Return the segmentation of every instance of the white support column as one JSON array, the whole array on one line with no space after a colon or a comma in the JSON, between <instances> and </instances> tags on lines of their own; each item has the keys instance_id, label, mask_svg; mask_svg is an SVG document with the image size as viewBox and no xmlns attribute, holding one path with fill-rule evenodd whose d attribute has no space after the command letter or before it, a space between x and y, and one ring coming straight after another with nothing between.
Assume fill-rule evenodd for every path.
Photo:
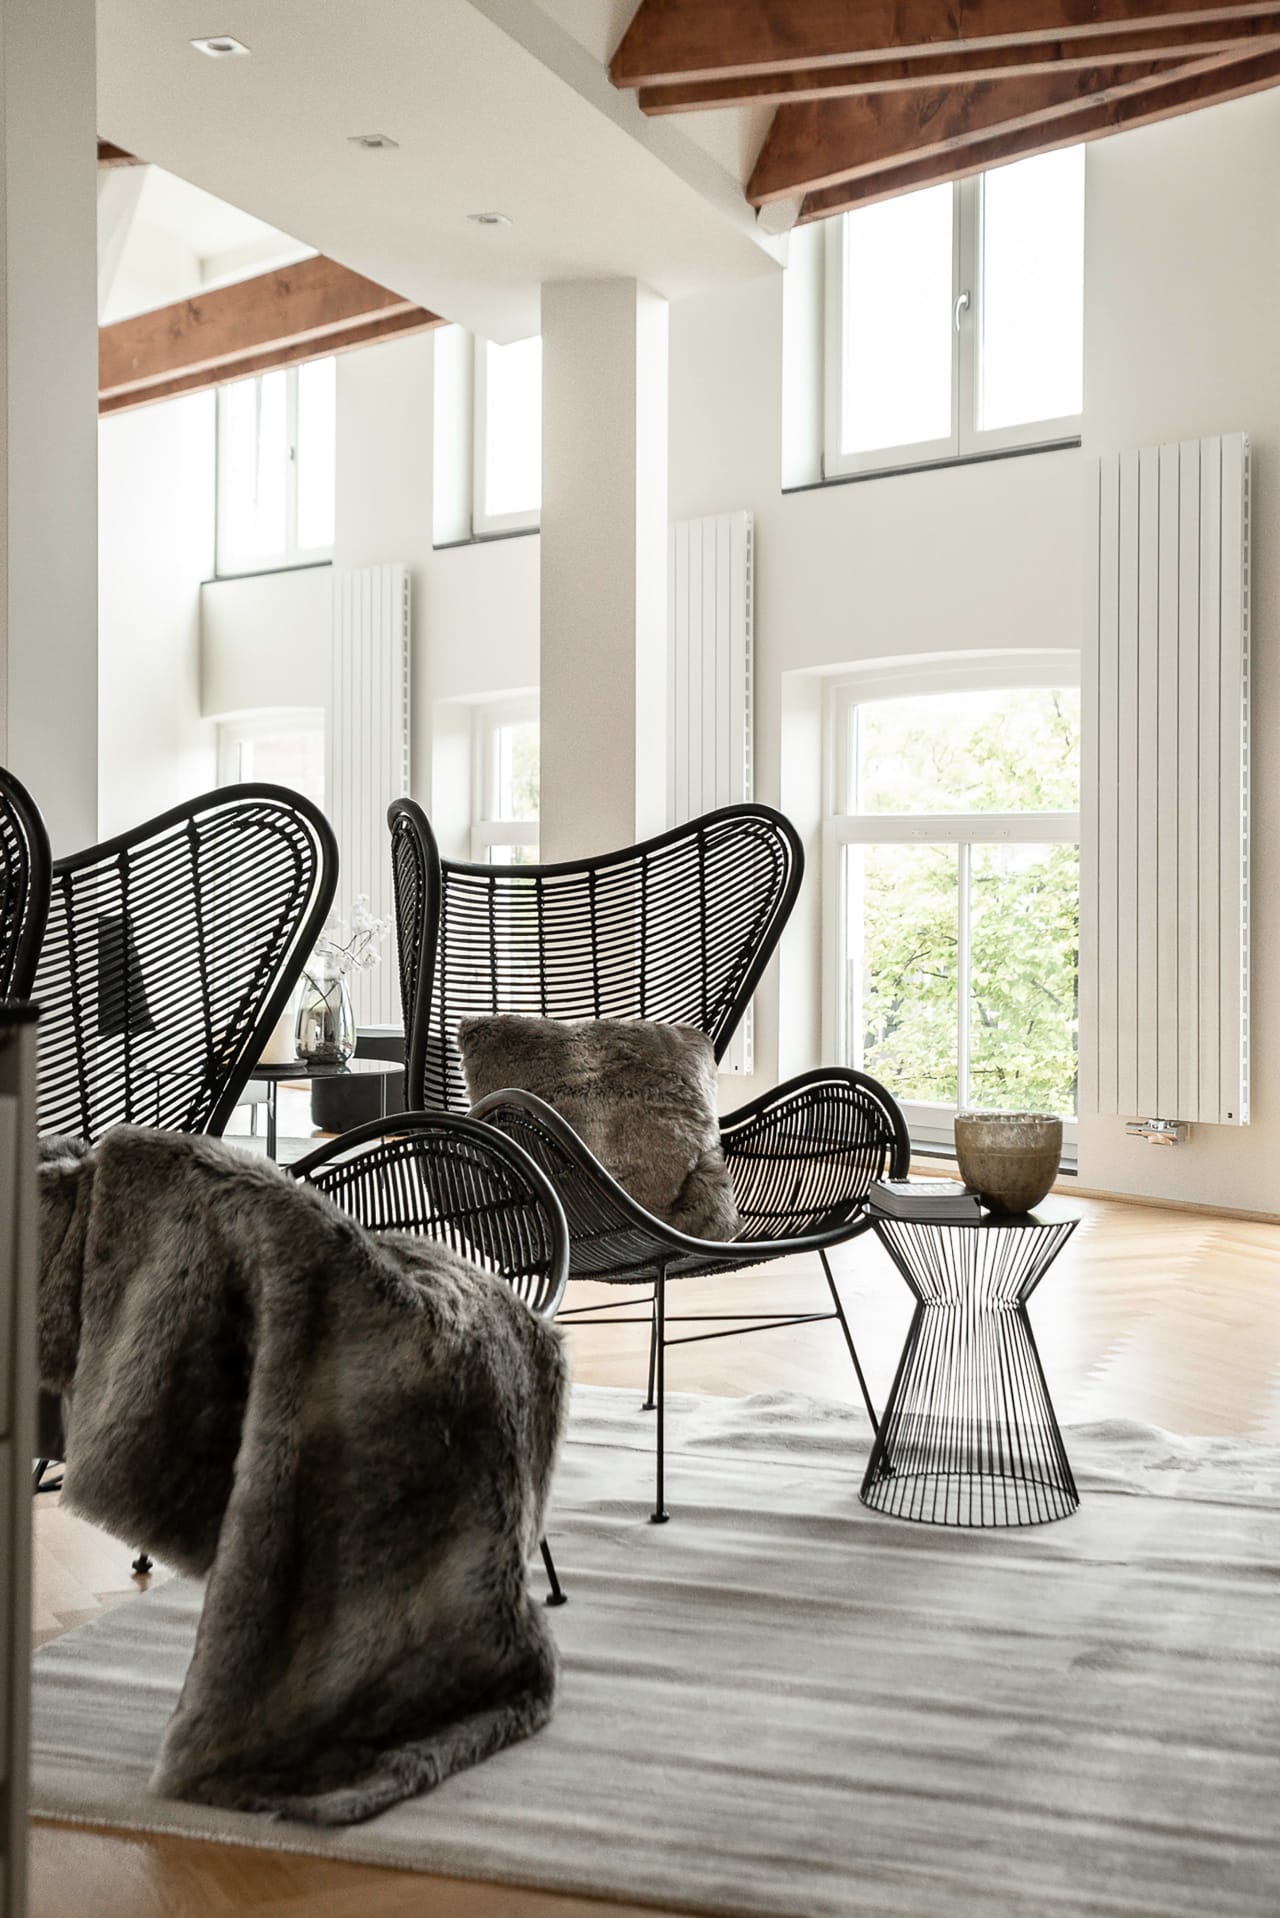
<instances>
[{"instance_id":1,"label":"white support column","mask_svg":"<svg viewBox=\"0 0 1280 1918\"><path fill-rule=\"evenodd\" d=\"M0 32L3 120L0 179L0 759L28 785L46 817L56 855L93 841L97 830L97 249L95 0L4 0Z\"/></svg>"},{"instance_id":2,"label":"white support column","mask_svg":"<svg viewBox=\"0 0 1280 1918\"><path fill-rule=\"evenodd\" d=\"M666 810L667 324L667 304L632 279L551 284L543 287L543 475L541 517L541 859L551 862L610 850L662 829Z\"/></svg>"}]
</instances>

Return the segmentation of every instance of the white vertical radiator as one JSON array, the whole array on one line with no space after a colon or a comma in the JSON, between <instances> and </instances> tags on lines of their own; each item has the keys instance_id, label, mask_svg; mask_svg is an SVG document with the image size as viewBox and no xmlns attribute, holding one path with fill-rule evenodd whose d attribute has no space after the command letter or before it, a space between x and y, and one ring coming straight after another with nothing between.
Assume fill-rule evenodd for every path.
<instances>
[{"instance_id":1,"label":"white vertical radiator","mask_svg":"<svg viewBox=\"0 0 1280 1918\"><path fill-rule=\"evenodd\" d=\"M368 894L373 912L391 917L394 909L387 814L388 803L409 791L410 701L410 610L408 569L398 563L335 571L330 689L326 733L326 809L338 840L340 864L336 905L346 915L357 895ZM351 991L359 1025L400 1024L401 1015L394 938L389 935L382 949L382 963L354 976Z\"/></svg>"},{"instance_id":2,"label":"white vertical radiator","mask_svg":"<svg viewBox=\"0 0 1280 1918\"><path fill-rule=\"evenodd\" d=\"M1249 1118L1249 747L1250 478L1248 437L1234 434L1103 457L1091 482L1083 687L1081 969L1080 976L1082 1107L1133 1120L1243 1125Z\"/></svg>"},{"instance_id":3,"label":"white vertical radiator","mask_svg":"<svg viewBox=\"0 0 1280 1918\"><path fill-rule=\"evenodd\" d=\"M752 798L752 729L753 526L750 512L738 511L672 523L669 549L668 824L680 824L712 809ZM721 1071L746 1074L753 1072L752 1013L749 1007L721 1062Z\"/></svg>"}]
</instances>

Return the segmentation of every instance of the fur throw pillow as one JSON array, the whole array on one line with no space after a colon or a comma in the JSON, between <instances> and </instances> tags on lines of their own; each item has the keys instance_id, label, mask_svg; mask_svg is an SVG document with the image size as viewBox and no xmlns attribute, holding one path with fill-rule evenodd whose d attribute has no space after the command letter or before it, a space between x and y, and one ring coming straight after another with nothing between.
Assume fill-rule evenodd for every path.
<instances>
[{"instance_id":1,"label":"fur throw pillow","mask_svg":"<svg viewBox=\"0 0 1280 1918\"><path fill-rule=\"evenodd\" d=\"M553 1107L625 1190L650 1212L689 1236L727 1241L739 1233L740 1221L723 1155L716 1109L717 1069L712 1045L701 1031L686 1025L607 1019L572 1022L514 1015L468 1017L458 1024L458 1044L472 1102L509 1087L532 1091Z\"/></svg>"}]
</instances>

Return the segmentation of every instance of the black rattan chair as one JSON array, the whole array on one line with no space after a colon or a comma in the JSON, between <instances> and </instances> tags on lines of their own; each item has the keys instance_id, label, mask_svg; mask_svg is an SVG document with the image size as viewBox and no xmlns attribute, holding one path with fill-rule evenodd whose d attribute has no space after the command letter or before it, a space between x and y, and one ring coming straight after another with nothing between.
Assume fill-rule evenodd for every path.
<instances>
[{"instance_id":1,"label":"black rattan chair","mask_svg":"<svg viewBox=\"0 0 1280 1918\"><path fill-rule=\"evenodd\" d=\"M30 997L48 911L51 874L50 846L41 813L25 787L9 772L0 767L0 1000L24 1000Z\"/></svg>"},{"instance_id":2,"label":"black rattan chair","mask_svg":"<svg viewBox=\"0 0 1280 1918\"><path fill-rule=\"evenodd\" d=\"M332 902L339 867L336 841L324 814L299 794L269 785L237 785L203 795L104 843L54 863L47 925L33 987L41 1008L37 1118L41 1133L95 1139L114 1124L129 1122L188 1132L221 1133L314 945ZM35 1489L57 1489L42 1478L47 1464L63 1455L60 1400L40 1393ZM150 1569L142 1554L133 1569Z\"/></svg>"},{"instance_id":3,"label":"black rattan chair","mask_svg":"<svg viewBox=\"0 0 1280 1918\"><path fill-rule=\"evenodd\" d=\"M564 1212L548 1179L518 1146L496 1129L457 1115L415 1112L372 1121L326 1143L288 1168L293 1176L317 1187L369 1230L418 1234L433 1239L507 1282L535 1313L550 1322L562 1300L569 1269L569 1237ZM560 1605L565 1599L545 1536L540 1547L550 1587L548 1605Z\"/></svg>"},{"instance_id":4,"label":"black rattan chair","mask_svg":"<svg viewBox=\"0 0 1280 1918\"><path fill-rule=\"evenodd\" d=\"M221 1133L320 933L336 888L338 859L332 828L317 808L299 794L268 785L237 785L186 802L132 831L53 864L49 918L34 987L41 1006L39 1122L41 1132L95 1139L115 1123L130 1122L189 1132Z\"/></svg>"},{"instance_id":5,"label":"black rattan chair","mask_svg":"<svg viewBox=\"0 0 1280 1918\"><path fill-rule=\"evenodd\" d=\"M800 888L804 859L798 836L784 816L756 804L722 809L629 849L580 863L525 868L489 867L443 860L422 808L400 799L390 809L401 977L407 1036L406 1092L412 1104L464 1110L468 1099L453 1035L464 1015L509 1012L565 1018L635 1017L693 1024L705 1032L721 1058L777 943ZM547 1174L563 1203L570 1233L570 1277L652 1287L645 1320L651 1327L648 1407L657 1409L655 1523L664 1521L665 1350L671 1344L828 1319L839 1321L873 1427L877 1419L826 1254L866 1229L865 1197L874 1178L905 1174L910 1149L902 1113L886 1090L862 1073L833 1067L809 1073L767 1093L722 1121L723 1146L742 1221L741 1236L728 1244L687 1239L634 1203L549 1105L521 1090L497 1093L475 1108L476 1115L517 1141ZM713 1315L667 1316L666 1285L671 1278L716 1274L804 1252L817 1253L831 1294L830 1312L714 1316L718 1328L668 1337L668 1324L696 1322ZM583 1323L594 1322L585 1306L560 1315Z\"/></svg>"}]
</instances>

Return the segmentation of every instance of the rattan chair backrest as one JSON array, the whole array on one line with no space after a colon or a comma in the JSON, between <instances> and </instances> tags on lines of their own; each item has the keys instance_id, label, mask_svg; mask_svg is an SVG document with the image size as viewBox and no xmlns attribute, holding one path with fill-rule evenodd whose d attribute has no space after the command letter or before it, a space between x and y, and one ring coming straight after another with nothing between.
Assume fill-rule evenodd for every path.
<instances>
[{"instance_id":1,"label":"rattan chair backrest","mask_svg":"<svg viewBox=\"0 0 1280 1918\"><path fill-rule=\"evenodd\" d=\"M48 910L51 866L48 836L40 811L25 787L8 771L0 767L0 1000L24 1000L30 997Z\"/></svg>"},{"instance_id":2,"label":"rattan chair backrest","mask_svg":"<svg viewBox=\"0 0 1280 1918\"><path fill-rule=\"evenodd\" d=\"M115 1123L130 1122L192 1132L221 1133L330 911L337 875L337 851L332 831L320 810L299 794L268 785L230 786L183 804L115 839L54 863L48 926L34 988L40 1003L39 1123L41 1131L95 1139Z\"/></svg>"},{"instance_id":3,"label":"rattan chair backrest","mask_svg":"<svg viewBox=\"0 0 1280 1918\"><path fill-rule=\"evenodd\" d=\"M411 1105L463 1111L469 1105L455 1042L458 1020L467 1015L503 1012L560 1018L641 1018L691 1024L704 1031L722 1058L795 903L803 870L802 844L790 822L770 808L746 804L718 810L628 849L582 862L540 866L486 866L442 859L428 819L414 802L398 799L390 809L401 981L407 1040L406 1096Z\"/></svg>"}]
</instances>

